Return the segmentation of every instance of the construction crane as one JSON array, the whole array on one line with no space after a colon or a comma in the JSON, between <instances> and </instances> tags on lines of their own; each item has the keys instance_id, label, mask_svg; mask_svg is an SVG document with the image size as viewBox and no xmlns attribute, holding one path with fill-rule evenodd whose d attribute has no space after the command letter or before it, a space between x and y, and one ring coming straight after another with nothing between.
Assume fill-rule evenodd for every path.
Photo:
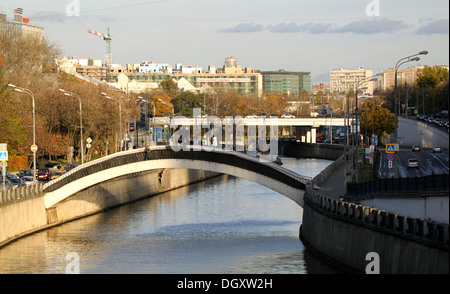
<instances>
[{"instance_id":1,"label":"construction crane","mask_svg":"<svg viewBox=\"0 0 450 294\"><path fill-rule=\"evenodd\" d=\"M106 65L108 69L111 67L112 61L111 46L111 42L113 39L110 34L110 31L108 26L107 30L107 34L106 35L89 29L88 32L89 33L100 36L101 37L106 41L106 53L105 57L106 61Z\"/></svg>"}]
</instances>

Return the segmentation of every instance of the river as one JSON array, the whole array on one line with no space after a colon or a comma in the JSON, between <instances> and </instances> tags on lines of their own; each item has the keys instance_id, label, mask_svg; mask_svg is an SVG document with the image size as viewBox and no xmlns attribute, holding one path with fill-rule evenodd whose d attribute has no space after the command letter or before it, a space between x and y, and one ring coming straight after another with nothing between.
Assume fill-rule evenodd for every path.
<instances>
[{"instance_id":1,"label":"river","mask_svg":"<svg viewBox=\"0 0 450 294\"><path fill-rule=\"evenodd\" d=\"M303 210L291 200L278 193L258 184L230 176L224 175L206 181L148 198L24 237L0 249L0 273L65 273L76 260L79 272L85 274L279 274L327 274L340 272L318 260L307 251L298 236ZM303 175L314 176L331 163L327 160L282 158L283 166Z\"/></svg>"}]
</instances>

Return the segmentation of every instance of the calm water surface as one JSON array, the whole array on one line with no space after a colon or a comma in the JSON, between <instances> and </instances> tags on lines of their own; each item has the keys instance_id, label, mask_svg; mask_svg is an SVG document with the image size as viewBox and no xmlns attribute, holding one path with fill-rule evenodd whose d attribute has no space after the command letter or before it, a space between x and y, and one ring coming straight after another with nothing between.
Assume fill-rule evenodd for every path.
<instances>
[{"instance_id":1,"label":"calm water surface","mask_svg":"<svg viewBox=\"0 0 450 294\"><path fill-rule=\"evenodd\" d=\"M306 251L298 236L303 210L297 204L280 194L255 183L226 175L149 198L28 236L0 249L0 273L65 273L67 264L73 259L65 260L68 253L74 252L79 256L80 272L87 274L127 273L194 274L283 274L340 273L334 269L317 260ZM304 175L314 176L332 162L323 160L283 158L283 166Z\"/></svg>"}]
</instances>

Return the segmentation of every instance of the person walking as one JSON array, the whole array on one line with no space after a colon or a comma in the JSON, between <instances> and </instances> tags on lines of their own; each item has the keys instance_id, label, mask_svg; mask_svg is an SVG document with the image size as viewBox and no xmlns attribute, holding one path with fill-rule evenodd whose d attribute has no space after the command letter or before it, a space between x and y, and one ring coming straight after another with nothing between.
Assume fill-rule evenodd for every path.
<instances>
[{"instance_id":1,"label":"person walking","mask_svg":"<svg viewBox=\"0 0 450 294\"><path fill-rule=\"evenodd\" d=\"M145 155L144 160L146 160L150 159L149 152L150 154L150 147L149 143L147 143L145 149L144 148Z\"/></svg>"}]
</instances>

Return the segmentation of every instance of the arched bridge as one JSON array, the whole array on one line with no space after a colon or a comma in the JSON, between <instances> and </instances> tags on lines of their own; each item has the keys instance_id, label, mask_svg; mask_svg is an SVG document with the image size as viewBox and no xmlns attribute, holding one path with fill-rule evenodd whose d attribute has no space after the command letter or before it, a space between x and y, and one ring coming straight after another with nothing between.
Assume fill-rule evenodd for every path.
<instances>
[{"instance_id":1,"label":"arched bridge","mask_svg":"<svg viewBox=\"0 0 450 294\"><path fill-rule=\"evenodd\" d=\"M106 181L126 175L157 169L169 169L173 168L190 169L197 169L227 174L261 184L287 197L303 207L303 196L310 178L299 175L275 163L262 161L257 158L239 152L229 151L173 151L170 146L153 146L147 156L142 148L118 153L84 164L49 182L42 187L45 194L45 205L47 209L52 207L74 195L84 190Z\"/></svg>"}]
</instances>

